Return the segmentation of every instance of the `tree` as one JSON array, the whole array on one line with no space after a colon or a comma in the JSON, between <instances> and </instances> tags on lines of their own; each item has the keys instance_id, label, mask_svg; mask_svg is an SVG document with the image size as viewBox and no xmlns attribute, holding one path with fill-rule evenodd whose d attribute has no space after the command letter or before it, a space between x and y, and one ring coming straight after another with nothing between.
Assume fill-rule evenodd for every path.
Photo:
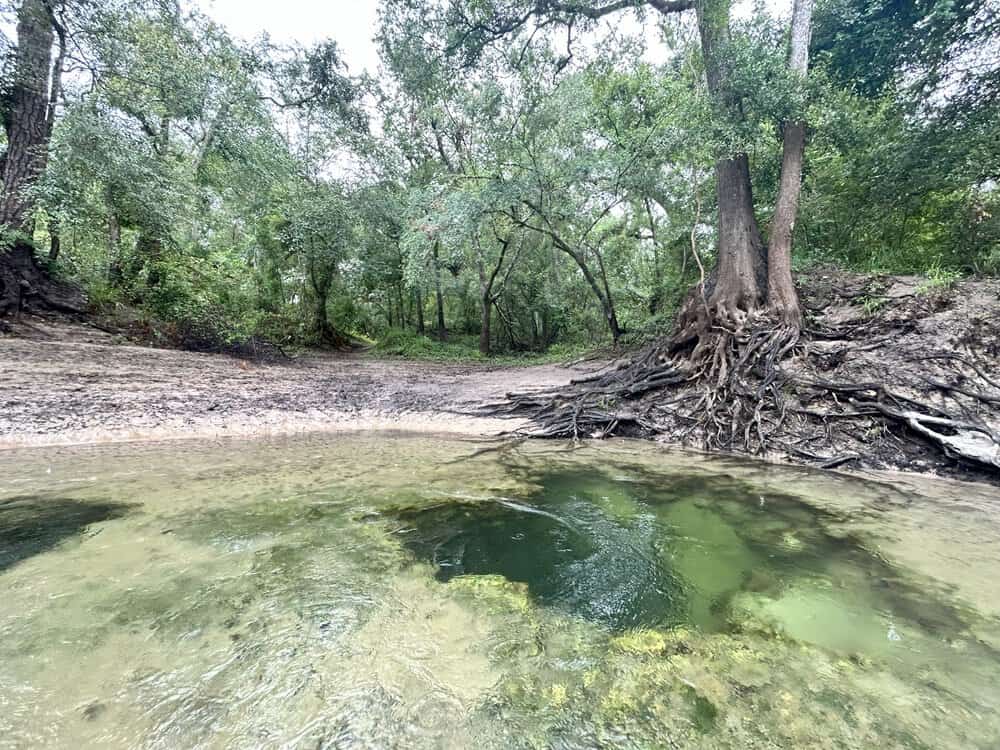
<instances>
[{"instance_id":1,"label":"tree","mask_svg":"<svg viewBox=\"0 0 1000 750\"><path fill-rule=\"evenodd\" d=\"M771 227L767 258L768 272L767 294L770 306L786 326L797 328L801 325L801 313L791 271L792 242L801 188L801 177L806 138L806 124L801 118L784 123L783 153L777 201ZM789 70L804 79L807 74L813 0L795 0L790 33Z\"/></svg>"},{"instance_id":2,"label":"tree","mask_svg":"<svg viewBox=\"0 0 1000 750\"><path fill-rule=\"evenodd\" d=\"M57 98L61 67L54 70L52 63L55 18L51 7L41 0L24 0L18 11L17 35L18 39L12 88L3 118L7 141L7 149L0 164L2 171L2 192L0 196L0 222L9 231L20 231L30 236L33 226L32 207L28 190L43 170Z\"/></svg>"},{"instance_id":3,"label":"tree","mask_svg":"<svg viewBox=\"0 0 1000 750\"><path fill-rule=\"evenodd\" d=\"M694 348L694 359L728 345L718 331L741 332L748 319L763 308L780 319L794 337L801 323L797 297L787 261L786 241L780 239L775 246L776 259L772 270L754 211L748 154L737 143L734 149L720 153L716 162L717 230L716 267L697 294L692 294L678 321L673 348ZM568 2L523 3L515 5L452 3L447 18L453 33L448 48L476 55L476 50L498 39L523 31L531 22L572 24L576 20L591 21L628 9L647 7L664 16L695 9L707 87L719 119L737 130L744 119L744 92L739 85L738 72L732 63L735 47L730 17L731 0L647 0L643 2L622 1L599 4ZM787 136L789 161L779 224L783 237L794 223L799 180L794 170L801 170L801 158L795 159L797 130L794 124ZM805 75L812 4L802 2L795 4L792 65L797 75Z\"/></svg>"},{"instance_id":4,"label":"tree","mask_svg":"<svg viewBox=\"0 0 1000 750\"><path fill-rule=\"evenodd\" d=\"M610 404L616 396L631 398L648 391L694 381L704 383L706 391L691 419L704 427L706 444L727 445L744 435L748 450L752 424L764 446L760 412L768 398L780 399L772 385L778 376L775 365L798 343L802 316L791 272L791 240L797 212L805 137L800 93L807 68L812 8L811 0L795 2L787 59L778 65L765 44L754 49L731 21L731 0L658 0L609 2L598 4L552 1L541 3L449 3L443 17L450 32L445 49L448 53L465 52L467 62L474 62L482 49L499 40L520 34L526 50L539 32L553 25L572 28L629 9L646 8L665 16L694 9L705 84L717 127L715 168L716 198L716 256L714 269L695 286L679 314L673 334L647 354L622 365L628 374L589 387L569 389L578 402L573 414L579 414L595 393ZM793 101L785 109L783 160L770 247L765 246L755 211L748 144L758 123L750 113L761 108L752 94L757 90ZM612 413L595 419L601 430L614 429L621 421ZM572 55L571 49L555 66L555 73L563 71ZM576 435L578 425L575 417L567 427ZM754 76L762 67L767 71L763 79Z\"/></svg>"},{"instance_id":5,"label":"tree","mask_svg":"<svg viewBox=\"0 0 1000 750\"><path fill-rule=\"evenodd\" d=\"M66 48L66 31L58 15L60 8L53 0L23 0L17 12L17 44L10 91L4 91L2 118L7 141L6 150L0 158L0 314L23 305L26 297L36 298L52 307L77 312L82 302L72 289L52 282L35 257L32 242L34 223L32 188L44 169L60 94L61 77ZM53 44L58 36L58 54L53 63Z\"/></svg>"},{"instance_id":6,"label":"tree","mask_svg":"<svg viewBox=\"0 0 1000 750\"><path fill-rule=\"evenodd\" d=\"M341 347L349 344L349 338L329 321L329 304L332 290L355 239L352 209L347 198L334 183L302 182L291 191L282 212L284 216L277 228L277 235L283 248L297 259L302 276L306 283L306 291L312 298L312 331L316 342L323 345Z\"/></svg>"}]
</instances>

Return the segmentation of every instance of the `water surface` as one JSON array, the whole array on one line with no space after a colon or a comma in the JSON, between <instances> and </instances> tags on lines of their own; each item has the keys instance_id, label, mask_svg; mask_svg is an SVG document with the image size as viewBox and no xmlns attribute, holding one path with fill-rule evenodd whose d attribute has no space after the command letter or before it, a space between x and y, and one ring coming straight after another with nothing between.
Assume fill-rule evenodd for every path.
<instances>
[{"instance_id":1,"label":"water surface","mask_svg":"<svg viewBox=\"0 0 1000 750\"><path fill-rule=\"evenodd\" d=\"M0 747L579 748L995 748L1000 746L1000 525L995 488L894 477L868 480L664 450L642 443L499 445L371 433L252 442L224 441L14 451L0 454Z\"/></svg>"}]
</instances>

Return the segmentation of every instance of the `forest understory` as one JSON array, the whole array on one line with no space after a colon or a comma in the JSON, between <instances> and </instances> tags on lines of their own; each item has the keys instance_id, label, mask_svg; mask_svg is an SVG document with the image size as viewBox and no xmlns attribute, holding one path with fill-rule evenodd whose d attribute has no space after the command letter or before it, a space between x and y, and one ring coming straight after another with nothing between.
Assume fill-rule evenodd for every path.
<instances>
[{"instance_id":1,"label":"forest understory","mask_svg":"<svg viewBox=\"0 0 1000 750\"><path fill-rule=\"evenodd\" d=\"M123 326L112 330L107 319L53 313L7 318L0 339L1 446L232 434L246 436L329 429L400 429L489 435L504 432L549 438L644 437L695 448L764 456L823 468L904 470L991 481L1000 479L1000 325L995 312L1000 296L1000 280L965 281L938 287L919 277L869 276L829 268L801 275L799 288L806 320L801 336L779 357L768 361L764 344L774 339L764 334L731 343L733 355L746 360L723 387L682 370L662 342L655 342L606 365L507 367L382 360L360 353L312 352L293 359L265 346L257 359L149 347L165 339L154 329Z\"/></svg>"}]
</instances>

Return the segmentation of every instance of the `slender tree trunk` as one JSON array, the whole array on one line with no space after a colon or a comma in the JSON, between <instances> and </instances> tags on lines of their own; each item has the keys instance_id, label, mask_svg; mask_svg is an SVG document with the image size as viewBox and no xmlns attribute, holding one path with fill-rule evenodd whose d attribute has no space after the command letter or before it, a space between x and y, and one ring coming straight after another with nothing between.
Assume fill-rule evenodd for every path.
<instances>
[{"instance_id":1,"label":"slender tree trunk","mask_svg":"<svg viewBox=\"0 0 1000 750\"><path fill-rule=\"evenodd\" d=\"M46 115L46 127L45 132L46 146L50 142L54 128L58 103L62 90L61 78L67 52L67 33L65 29L50 12L49 19L58 41L57 53L51 67L48 111ZM60 221L56 218L50 218L48 225L50 240L48 259L50 263L56 263L61 251ZM47 163L47 150L43 158L42 169Z\"/></svg>"},{"instance_id":2,"label":"slender tree trunk","mask_svg":"<svg viewBox=\"0 0 1000 750\"><path fill-rule=\"evenodd\" d=\"M791 271L791 260L792 242L800 192L801 175L805 142L805 124L800 122L785 124L782 166L777 203L772 224L768 252L768 305L786 325L800 327L802 322L800 306Z\"/></svg>"},{"instance_id":3,"label":"slender tree trunk","mask_svg":"<svg viewBox=\"0 0 1000 750\"><path fill-rule=\"evenodd\" d=\"M783 156L779 188L768 251L768 304L785 324L797 328L801 326L801 311L791 272L792 242L801 188L801 178L805 144L805 122L798 121L785 123L783 142ZM795 0L791 28L789 68L804 79L807 74L813 0Z\"/></svg>"},{"instance_id":4,"label":"slender tree trunk","mask_svg":"<svg viewBox=\"0 0 1000 750\"><path fill-rule=\"evenodd\" d=\"M487 276L482 255L482 250L478 242L476 242L476 256L479 282L480 328L479 351L482 355L489 355L491 351L491 320L494 298L492 292L492 285L495 275Z\"/></svg>"},{"instance_id":5,"label":"slender tree trunk","mask_svg":"<svg viewBox=\"0 0 1000 750\"><path fill-rule=\"evenodd\" d=\"M402 282L396 286L397 301L400 315L401 327L404 329L408 327L409 322L404 299Z\"/></svg>"},{"instance_id":6,"label":"slender tree trunk","mask_svg":"<svg viewBox=\"0 0 1000 750\"><path fill-rule=\"evenodd\" d=\"M491 319L493 303L491 295L486 294L481 299L481 319L479 345L479 352L484 355L491 355Z\"/></svg>"},{"instance_id":7,"label":"slender tree trunk","mask_svg":"<svg viewBox=\"0 0 1000 750\"><path fill-rule=\"evenodd\" d=\"M658 238L656 232L656 223L653 215L651 203L649 198L644 198L644 204L650 229L653 254L653 290L649 302L649 311L651 315L656 315L662 307L663 301L663 270L661 262ZM683 280L684 273L682 268L681 279Z\"/></svg>"},{"instance_id":8,"label":"slender tree trunk","mask_svg":"<svg viewBox=\"0 0 1000 750\"><path fill-rule=\"evenodd\" d=\"M445 325L444 304L441 281L439 255L439 244L435 242L433 253L435 284L436 306L436 335L439 340L444 341L447 339L447 330Z\"/></svg>"},{"instance_id":9,"label":"slender tree trunk","mask_svg":"<svg viewBox=\"0 0 1000 750\"><path fill-rule=\"evenodd\" d=\"M49 263L54 263L58 260L61 250L61 243L60 228L58 220L54 219L49 221L48 227L50 238L50 243L48 257Z\"/></svg>"},{"instance_id":10,"label":"slender tree trunk","mask_svg":"<svg viewBox=\"0 0 1000 750\"><path fill-rule=\"evenodd\" d=\"M417 321L417 325L416 330L419 335L425 335L424 300L421 290L419 287L415 289L415 301Z\"/></svg>"},{"instance_id":11,"label":"slender tree trunk","mask_svg":"<svg viewBox=\"0 0 1000 750\"><path fill-rule=\"evenodd\" d=\"M48 142L49 91L52 51L54 35L48 12L42 0L23 0L18 13L17 36L18 40L9 113L4 122L7 139L7 148L2 167L2 191L0 195L0 222L6 229L19 230L30 235L33 228L31 203L27 191L43 169Z\"/></svg>"},{"instance_id":12,"label":"slender tree trunk","mask_svg":"<svg viewBox=\"0 0 1000 750\"><path fill-rule=\"evenodd\" d=\"M116 214L112 211L108 214L107 255L107 278L110 285L117 288L122 286L124 279L124 274L122 264L120 241L121 241L121 228Z\"/></svg>"},{"instance_id":13,"label":"slender tree trunk","mask_svg":"<svg viewBox=\"0 0 1000 750\"><path fill-rule=\"evenodd\" d=\"M583 274L585 279L599 301L614 344L617 345L622 333L613 303L610 296L606 296L597 280L582 257L576 251L566 250L569 255L574 259Z\"/></svg>"},{"instance_id":14,"label":"slender tree trunk","mask_svg":"<svg viewBox=\"0 0 1000 750\"><path fill-rule=\"evenodd\" d=\"M618 320L613 297L607 277L605 266L599 250L595 250L594 253L598 263L598 267L604 292L605 308L605 313L609 323L609 327L611 331L614 345L617 345L622 333Z\"/></svg>"}]
</instances>

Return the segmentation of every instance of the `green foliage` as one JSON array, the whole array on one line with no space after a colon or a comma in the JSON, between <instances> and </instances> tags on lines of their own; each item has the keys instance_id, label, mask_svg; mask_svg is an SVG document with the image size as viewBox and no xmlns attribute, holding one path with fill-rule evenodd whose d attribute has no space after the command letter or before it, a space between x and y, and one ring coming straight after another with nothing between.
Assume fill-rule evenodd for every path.
<instances>
[{"instance_id":1,"label":"green foliage","mask_svg":"<svg viewBox=\"0 0 1000 750\"><path fill-rule=\"evenodd\" d=\"M886 297L879 295L869 295L861 298L862 306L867 316L871 317L873 316L887 305L888 301Z\"/></svg>"},{"instance_id":2,"label":"green foliage","mask_svg":"<svg viewBox=\"0 0 1000 750\"><path fill-rule=\"evenodd\" d=\"M938 265L935 264L928 268L925 274L926 278L918 288L918 292L924 294L931 294L949 290L961 277L959 273L955 271L943 269Z\"/></svg>"},{"instance_id":3,"label":"green foliage","mask_svg":"<svg viewBox=\"0 0 1000 750\"><path fill-rule=\"evenodd\" d=\"M386 73L379 81L351 77L333 41L306 48L238 43L206 18L169 2L104 2L66 6L75 52L92 72L69 77L44 176L36 185L39 248L53 231L62 239L57 271L86 285L97 304L135 307L141 314L229 342L259 335L283 344L334 344L345 333L376 339L379 353L427 359L479 359L477 338L485 319L491 322L490 348L511 361L567 356L571 350L610 344L612 311L628 346L662 334L693 282L714 263L715 160L741 150L750 155L758 214L772 215L780 170L782 122L804 117L809 135L794 253L795 268L831 261L858 270L926 275L928 291L946 286L960 275L1000 273L1000 78L996 52L997 13L981 0L924 0L914 3L823 0L818 7L809 83L787 72L787 25L760 8L730 25L723 52L732 100L721 101L706 89L706 65L693 23L664 23L660 65L642 57L642 43L587 16L530 1L384 0L377 34ZM648 26L659 16L641 2L626 10ZM448 336L438 341L439 316Z\"/></svg>"},{"instance_id":4,"label":"green foliage","mask_svg":"<svg viewBox=\"0 0 1000 750\"><path fill-rule=\"evenodd\" d=\"M487 362L524 365L565 362L576 359L588 352L590 347L583 344L556 343L543 352L502 353L495 355L482 355L478 348L478 336L470 335L451 336L447 341L440 341L408 331L397 329L389 329L375 343L371 353L376 356L397 356L410 359L445 362Z\"/></svg>"}]
</instances>

